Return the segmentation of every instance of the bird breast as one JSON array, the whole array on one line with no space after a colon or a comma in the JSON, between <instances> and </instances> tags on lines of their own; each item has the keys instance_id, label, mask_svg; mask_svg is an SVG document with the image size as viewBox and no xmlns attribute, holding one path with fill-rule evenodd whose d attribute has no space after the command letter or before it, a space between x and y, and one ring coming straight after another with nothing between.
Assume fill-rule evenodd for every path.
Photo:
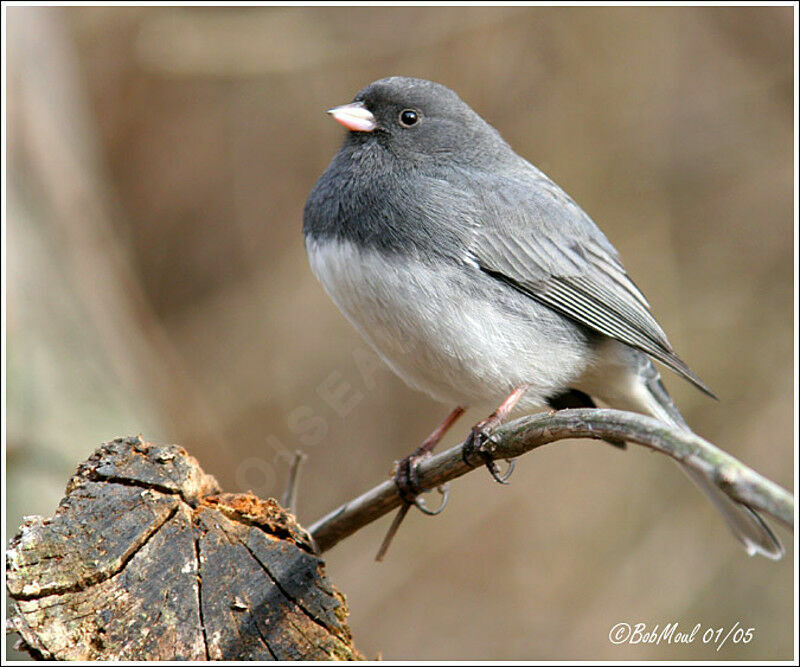
<instances>
[{"instance_id":1,"label":"bird breast","mask_svg":"<svg viewBox=\"0 0 800 667\"><path fill-rule=\"evenodd\" d=\"M529 384L525 406L542 406L548 396L562 390L585 369L591 355L589 339L583 331L553 311L488 276L466 258L463 263L431 262L412 256L388 253L372 248L361 248L346 240L306 237L306 246L312 270L341 311L384 360L406 383L444 402L465 406L498 403L517 386Z\"/></svg>"}]
</instances>

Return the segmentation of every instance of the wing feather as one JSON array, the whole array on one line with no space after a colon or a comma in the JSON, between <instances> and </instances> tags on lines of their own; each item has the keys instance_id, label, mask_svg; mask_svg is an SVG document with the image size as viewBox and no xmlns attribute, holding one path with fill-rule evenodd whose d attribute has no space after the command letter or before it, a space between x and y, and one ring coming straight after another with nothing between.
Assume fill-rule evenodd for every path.
<instances>
[{"instance_id":1,"label":"wing feather","mask_svg":"<svg viewBox=\"0 0 800 667\"><path fill-rule=\"evenodd\" d=\"M497 179L493 190L485 192L479 209L486 214L485 222L476 226L470 251L474 260L483 271L552 309L598 332L641 350L669 367L710 396L715 396L710 389L675 353L662 329L650 312L648 301L626 273L613 247L589 217L562 191L534 167L529 181L519 182Z\"/></svg>"}]
</instances>

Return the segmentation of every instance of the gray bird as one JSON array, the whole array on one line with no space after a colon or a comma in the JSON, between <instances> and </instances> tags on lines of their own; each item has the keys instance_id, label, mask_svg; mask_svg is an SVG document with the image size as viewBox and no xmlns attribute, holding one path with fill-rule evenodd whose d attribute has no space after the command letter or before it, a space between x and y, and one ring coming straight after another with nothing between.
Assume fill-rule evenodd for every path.
<instances>
[{"instance_id":1,"label":"gray bird","mask_svg":"<svg viewBox=\"0 0 800 667\"><path fill-rule=\"evenodd\" d=\"M420 79L393 77L373 82L358 93L353 102L328 112L349 130L341 148L312 191L305 205L303 231L311 268L337 306L391 368L412 387L459 408L490 403L502 406L482 427L507 415L516 402L524 409L594 406L596 400L614 408L647 414L684 429L689 429L663 385L651 358L661 362L707 394L713 393L674 352L643 294L629 278L613 246L584 211L540 170L515 153L498 132L444 85ZM733 501L701 473L682 468L709 497L748 552L780 559L784 549L765 523L751 508Z\"/></svg>"}]
</instances>

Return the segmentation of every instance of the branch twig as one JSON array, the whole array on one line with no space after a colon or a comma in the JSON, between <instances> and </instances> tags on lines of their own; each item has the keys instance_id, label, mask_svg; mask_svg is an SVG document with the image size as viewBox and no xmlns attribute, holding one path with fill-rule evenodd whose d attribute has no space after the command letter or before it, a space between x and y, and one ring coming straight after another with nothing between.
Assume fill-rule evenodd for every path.
<instances>
[{"instance_id":1,"label":"branch twig","mask_svg":"<svg viewBox=\"0 0 800 667\"><path fill-rule=\"evenodd\" d=\"M299 450L295 452L294 458L289 471L287 482L281 502L282 506L287 509L293 514L297 514L297 499L299 483L300 470L307 458L306 454Z\"/></svg>"},{"instance_id":2,"label":"branch twig","mask_svg":"<svg viewBox=\"0 0 800 667\"><path fill-rule=\"evenodd\" d=\"M707 476L733 499L772 516L792 531L794 526L794 500L791 494L709 442L690 432L673 427L651 417L617 410L588 408L563 410L553 413L541 413L512 421L497 428L486 448L494 460L515 458L545 444L568 438L617 439L645 446L674 458ZM393 480L387 480L318 520L308 530L323 553L361 528L403 504ZM464 442L418 463L419 482L424 488L432 489L484 465L485 461L475 455L468 464L464 459Z\"/></svg>"}]
</instances>

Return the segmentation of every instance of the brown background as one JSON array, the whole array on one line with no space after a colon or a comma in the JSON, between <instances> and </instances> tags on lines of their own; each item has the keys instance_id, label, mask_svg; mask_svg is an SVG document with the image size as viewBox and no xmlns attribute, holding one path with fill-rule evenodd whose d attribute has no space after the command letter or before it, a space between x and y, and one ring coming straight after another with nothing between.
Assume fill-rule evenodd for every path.
<instances>
[{"instance_id":1,"label":"brown background","mask_svg":"<svg viewBox=\"0 0 800 667\"><path fill-rule=\"evenodd\" d=\"M597 221L618 249L680 354L722 397L717 404L670 374L665 380L695 430L786 487L793 485L792 8L8 8L8 527L13 534L23 514L51 514L69 475L100 441L140 432L153 441L183 443L228 489L280 495L290 453L299 448L310 456L301 480L299 518L306 523L386 477L393 462L421 440L450 409L411 391L380 365L322 291L307 267L300 230L304 198L338 147L343 132L322 113L374 79L397 73L446 83L500 130L511 144L563 186ZM781 563L746 558L708 503L666 459L633 446L628 452L577 440L544 449L521 460L511 486L500 488L479 472L455 483L450 508L434 520L412 512L383 565L371 560L388 522L369 526L327 556L330 576L348 597L356 643L367 656L402 659L789 659L792 651L793 547ZM750 645L612 646L608 630L619 622L755 628ZM447 443L465 436L464 422Z\"/></svg>"}]
</instances>

